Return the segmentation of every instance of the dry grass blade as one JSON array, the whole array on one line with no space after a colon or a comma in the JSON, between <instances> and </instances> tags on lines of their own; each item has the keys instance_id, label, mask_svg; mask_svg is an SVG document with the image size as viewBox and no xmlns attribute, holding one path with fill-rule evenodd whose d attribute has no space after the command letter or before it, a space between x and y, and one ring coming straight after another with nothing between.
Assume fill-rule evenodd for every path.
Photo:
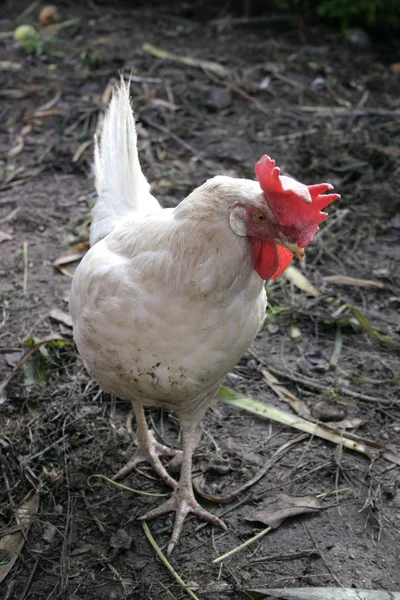
<instances>
[{"instance_id":1,"label":"dry grass blade","mask_svg":"<svg viewBox=\"0 0 400 600\"><path fill-rule=\"evenodd\" d=\"M264 368L262 368L261 372L266 382L281 400L289 404L296 413L305 419L314 423L320 423L320 421L312 415L307 406L303 401L298 398L279 382L277 378ZM332 429L340 433L339 430L357 427L363 422L362 419L353 418L355 419L346 419L341 421L337 421L333 423L324 423Z\"/></svg>"},{"instance_id":2,"label":"dry grass blade","mask_svg":"<svg viewBox=\"0 0 400 600\"><path fill-rule=\"evenodd\" d=\"M352 304L346 303L339 306L331 315L331 321L341 327L350 324L354 326L354 322L357 322L358 326L372 339L386 346L393 348L400 349L400 340L394 336L384 334L372 325L362 312Z\"/></svg>"},{"instance_id":3,"label":"dry grass blade","mask_svg":"<svg viewBox=\"0 0 400 600\"><path fill-rule=\"evenodd\" d=\"M153 493L144 491L129 487L105 476L101 474L93 474L87 479L89 486L92 479L95 478L103 480L107 482L120 489L141 495L152 497L161 497L170 496L170 493Z\"/></svg>"},{"instance_id":4,"label":"dry grass blade","mask_svg":"<svg viewBox=\"0 0 400 600\"><path fill-rule=\"evenodd\" d=\"M261 368L261 372L264 378L268 385L275 393L280 399L287 403L292 407L294 411L302 417L309 420L314 420L308 408L305 403L298 398L282 385L280 383L277 378L273 375L265 368Z\"/></svg>"},{"instance_id":5,"label":"dry grass blade","mask_svg":"<svg viewBox=\"0 0 400 600\"><path fill-rule=\"evenodd\" d=\"M15 514L16 520L19 526L17 530L0 538L0 584L12 568L18 558L25 543L30 526L38 509L39 501L39 494L33 493L16 509Z\"/></svg>"},{"instance_id":6,"label":"dry grass blade","mask_svg":"<svg viewBox=\"0 0 400 600\"><path fill-rule=\"evenodd\" d=\"M7 153L7 156L10 158L17 156L23 151L24 147L24 138L21 134L16 137L16 143L10 149Z\"/></svg>"},{"instance_id":7,"label":"dry grass blade","mask_svg":"<svg viewBox=\"0 0 400 600\"><path fill-rule=\"evenodd\" d=\"M299 289L304 292L316 298L320 296L320 292L295 266L290 266L283 272L282 276L295 285Z\"/></svg>"},{"instance_id":8,"label":"dry grass blade","mask_svg":"<svg viewBox=\"0 0 400 600\"><path fill-rule=\"evenodd\" d=\"M6 223L14 219L15 219L16 215L20 212L21 208L19 207L17 207L11 211L7 216L1 219L0 218L0 222L1 224Z\"/></svg>"},{"instance_id":9,"label":"dry grass blade","mask_svg":"<svg viewBox=\"0 0 400 600\"><path fill-rule=\"evenodd\" d=\"M382 289L385 287L383 283L371 280L367 280L341 275L332 275L323 277L323 280L328 283L339 285L359 287L366 288L375 288Z\"/></svg>"},{"instance_id":10,"label":"dry grass blade","mask_svg":"<svg viewBox=\"0 0 400 600\"><path fill-rule=\"evenodd\" d=\"M383 334L371 325L367 318L361 313L361 311L351 304L346 304L351 314L358 322L361 328L373 339L379 342L384 345L394 348L400 349L400 341L397 339L395 337Z\"/></svg>"},{"instance_id":11,"label":"dry grass blade","mask_svg":"<svg viewBox=\"0 0 400 600\"><path fill-rule=\"evenodd\" d=\"M143 520L142 525L143 529L147 538L155 551L157 555L165 566L175 579L182 587L188 594L193 600L201 600L194 593L187 585L173 567L166 557L162 552L160 548L154 539L146 522Z\"/></svg>"},{"instance_id":12,"label":"dry grass blade","mask_svg":"<svg viewBox=\"0 0 400 600\"><path fill-rule=\"evenodd\" d=\"M393 453L387 450L384 444L372 440L368 440L346 433L340 433L331 428L326 425L312 423L306 420L280 410L270 405L236 393L225 386L221 386L217 395L218 399L228 404L239 408L261 417L270 419L280 423L321 438L331 442L345 447L351 450L359 452L367 456L371 459L374 459L381 455L392 463L399 464L400 457Z\"/></svg>"},{"instance_id":13,"label":"dry grass blade","mask_svg":"<svg viewBox=\"0 0 400 600\"><path fill-rule=\"evenodd\" d=\"M72 161L74 163L78 162L83 154L86 150L88 148L93 144L93 140L86 140L80 145L76 151L73 156Z\"/></svg>"},{"instance_id":14,"label":"dry grass blade","mask_svg":"<svg viewBox=\"0 0 400 600\"><path fill-rule=\"evenodd\" d=\"M342 348L343 344L343 339L342 332L340 327L337 327L335 337L334 349L331 356L329 361L329 365L331 369L336 369L337 366L339 361Z\"/></svg>"},{"instance_id":15,"label":"dry grass blade","mask_svg":"<svg viewBox=\"0 0 400 600\"><path fill-rule=\"evenodd\" d=\"M400 383L400 377L391 378L385 379L373 379L364 377L350 376L349 375L349 379L353 382L361 384L370 385L377 385L396 384Z\"/></svg>"},{"instance_id":16,"label":"dry grass blade","mask_svg":"<svg viewBox=\"0 0 400 600\"><path fill-rule=\"evenodd\" d=\"M1 70L12 71L18 71L22 69L23 67L24 66L20 63L13 61L4 60L0 60L0 68Z\"/></svg>"},{"instance_id":17,"label":"dry grass blade","mask_svg":"<svg viewBox=\"0 0 400 600\"><path fill-rule=\"evenodd\" d=\"M17 16L16 21L18 23L22 23L39 7L41 3L40 0L35 0L31 3Z\"/></svg>"},{"instance_id":18,"label":"dry grass blade","mask_svg":"<svg viewBox=\"0 0 400 600\"><path fill-rule=\"evenodd\" d=\"M226 553L213 560L213 564L217 564L230 557L245 548L265 535L270 531L271 531L272 527L268 527L254 536L245 541L245 542Z\"/></svg>"},{"instance_id":19,"label":"dry grass blade","mask_svg":"<svg viewBox=\"0 0 400 600\"><path fill-rule=\"evenodd\" d=\"M45 112L51 109L57 104L61 97L62 91L62 87L57 83L56 85L55 83L55 88L56 92L53 98L49 101L37 108L33 114L33 117L37 117L42 115L40 114Z\"/></svg>"},{"instance_id":20,"label":"dry grass blade","mask_svg":"<svg viewBox=\"0 0 400 600\"><path fill-rule=\"evenodd\" d=\"M396 592L377 590L372 590L348 588L335 588L329 587L314 588L269 589L262 589L246 590L246 593L254 600L272 599L274 598L284 600L400 600L400 592Z\"/></svg>"}]
</instances>

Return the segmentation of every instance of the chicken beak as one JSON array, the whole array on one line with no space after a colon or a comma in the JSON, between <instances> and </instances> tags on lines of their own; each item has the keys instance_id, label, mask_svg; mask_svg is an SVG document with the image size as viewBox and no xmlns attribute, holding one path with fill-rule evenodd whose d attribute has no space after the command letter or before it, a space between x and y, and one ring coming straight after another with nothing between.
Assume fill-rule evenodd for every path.
<instances>
[{"instance_id":1,"label":"chicken beak","mask_svg":"<svg viewBox=\"0 0 400 600\"><path fill-rule=\"evenodd\" d=\"M300 248L295 242L281 241L278 242L278 243L288 249L299 261L303 261L305 256L305 253L304 248Z\"/></svg>"}]
</instances>

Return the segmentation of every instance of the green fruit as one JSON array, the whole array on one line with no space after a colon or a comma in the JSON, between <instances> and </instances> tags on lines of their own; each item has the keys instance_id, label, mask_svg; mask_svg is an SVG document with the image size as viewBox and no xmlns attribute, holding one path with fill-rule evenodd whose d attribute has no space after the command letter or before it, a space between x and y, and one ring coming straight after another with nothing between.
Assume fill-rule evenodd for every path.
<instances>
[{"instance_id":1,"label":"green fruit","mask_svg":"<svg viewBox=\"0 0 400 600\"><path fill-rule=\"evenodd\" d=\"M41 41L40 35L34 27L30 25L20 25L15 29L14 34L14 39L18 42L22 49L28 52L34 52L37 48Z\"/></svg>"}]
</instances>

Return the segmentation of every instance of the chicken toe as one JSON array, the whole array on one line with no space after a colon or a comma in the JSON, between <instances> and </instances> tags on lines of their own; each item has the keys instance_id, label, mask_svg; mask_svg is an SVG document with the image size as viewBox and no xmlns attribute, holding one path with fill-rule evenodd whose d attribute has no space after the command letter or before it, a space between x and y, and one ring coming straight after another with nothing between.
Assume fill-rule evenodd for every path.
<instances>
[{"instance_id":1,"label":"chicken toe","mask_svg":"<svg viewBox=\"0 0 400 600\"><path fill-rule=\"evenodd\" d=\"M178 542L183 526L187 514L191 512L200 518L210 522L226 530L224 522L216 516L203 509L194 496L192 481L192 455L196 442L196 425L192 423L181 423L182 429L183 450L182 461L181 474L178 486L175 490L172 497L157 508L150 511L138 519L142 520L151 519L172 511L176 512L175 522L172 535L167 550L168 556L172 552Z\"/></svg>"},{"instance_id":2,"label":"chicken toe","mask_svg":"<svg viewBox=\"0 0 400 600\"><path fill-rule=\"evenodd\" d=\"M174 489L178 487L178 482L170 475L160 460L160 456L164 456L172 458L182 455L182 451L173 449L158 442L155 438L153 432L148 429L143 408L134 406L134 410L138 427L138 447L134 455L113 477L114 480L121 479L125 477L134 470L139 463L144 462L149 462L155 471L166 484Z\"/></svg>"},{"instance_id":3,"label":"chicken toe","mask_svg":"<svg viewBox=\"0 0 400 600\"><path fill-rule=\"evenodd\" d=\"M169 542L166 554L170 555L177 544L180 537L185 519L188 513L192 513L200 518L209 522L226 530L227 528L224 522L218 517L202 508L195 498L192 489L188 490L184 488L183 490L177 489L174 493L172 497L157 508L150 511L138 519L143 520L152 519L175 510L176 514L172 535Z\"/></svg>"}]
</instances>

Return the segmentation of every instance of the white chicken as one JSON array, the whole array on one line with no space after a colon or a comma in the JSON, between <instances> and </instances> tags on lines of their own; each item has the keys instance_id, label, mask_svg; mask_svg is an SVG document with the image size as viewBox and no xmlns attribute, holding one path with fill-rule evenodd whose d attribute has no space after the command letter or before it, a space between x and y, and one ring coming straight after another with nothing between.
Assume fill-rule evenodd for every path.
<instances>
[{"instance_id":1,"label":"white chicken","mask_svg":"<svg viewBox=\"0 0 400 600\"><path fill-rule=\"evenodd\" d=\"M263 280L279 275L289 264L293 254L302 259L304 246L312 240L325 213L320 212L337 194L321 195L332 186L328 184L307 187L288 177L281 177L273 161L265 155L256 165L257 181L217 176L196 189L174 209L163 209L152 195L139 163L134 120L129 100L129 86L122 81L114 93L104 121L100 145L96 141L95 172L98 199L94 208L90 237L92 247L81 262L73 278L70 301L76 344L88 370L104 391L131 401L138 426L138 448L136 454L114 477L123 477L142 461L149 461L160 477L174 489L172 497L159 507L140 517L145 520L172 511L177 511L168 553L176 547L187 512L191 512L221 527L226 527L219 518L203 509L194 497L191 474L196 429L226 374L232 369L256 336L265 316L266 298ZM179 483L168 473L159 456L174 456L177 451L160 444L146 425L144 406L158 406L176 412L181 426L183 454Z\"/></svg>"}]
</instances>

